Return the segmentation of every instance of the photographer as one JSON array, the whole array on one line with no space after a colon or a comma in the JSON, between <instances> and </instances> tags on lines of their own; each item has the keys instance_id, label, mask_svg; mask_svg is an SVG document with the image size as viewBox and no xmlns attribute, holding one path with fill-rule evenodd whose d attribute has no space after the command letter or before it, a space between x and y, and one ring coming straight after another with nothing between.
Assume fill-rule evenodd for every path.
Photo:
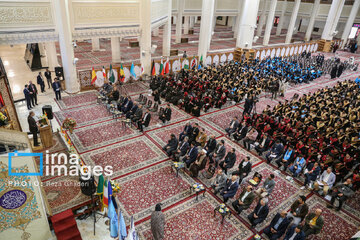
<instances>
[{"instance_id":1,"label":"photographer","mask_svg":"<svg viewBox=\"0 0 360 240\"><path fill-rule=\"evenodd\" d=\"M244 113L243 111L244 115L246 113L250 114L254 104L254 97L255 96L251 95L249 96L245 99L244 108Z\"/></svg>"}]
</instances>

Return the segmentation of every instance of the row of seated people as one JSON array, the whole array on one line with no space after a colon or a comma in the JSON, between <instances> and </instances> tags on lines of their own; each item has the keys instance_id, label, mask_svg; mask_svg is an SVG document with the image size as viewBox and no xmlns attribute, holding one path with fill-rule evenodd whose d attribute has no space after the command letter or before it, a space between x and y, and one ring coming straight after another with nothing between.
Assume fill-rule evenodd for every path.
<instances>
[{"instance_id":1,"label":"row of seated people","mask_svg":"<svg viewBox=\"0 0 360 240\"><path fill-rule=\"evenodd\" d=\"M218 141L212 134L208 140L204 129L200 127L198 123L194 123L188 122L179 136L172 134L163 149L174 161L183 161L193 177L197 177L200 171L205 169L207 164L210 164L204 176L208 178L212 178L212 187L215 194L220 194L225 203L235 196L241 185L247 185L241 193L239 197L232 202L233 207L239 215L243 210L248 209L257 196L259 200L253 212L248 215L248 218L253 227L265 220L269 211L267 204L268 198L271 194L275 186L275 175L271 174L258 189L254 190L261 183L262 175L256 172L248 182L248 186L244 180L250 173L252 169L252 165L249 157L244 158L234 170L236 159L235 149L233 148L227 152L224 139ZM281 213L277 214L265 232L272 239L278 239L285 234L287 227L291 225L286 236L290 237L298 235L300 240L311 234L316 234L320 232L323 223L322 218L317 221L311 221L315 216L319 217L321 213L310 213L302 228L300 223L304 220L308 213L308 209L306 204L304 205L306 198L302 196L298 200L294 202L289 213Z\"/></svg>"}]
</instances>

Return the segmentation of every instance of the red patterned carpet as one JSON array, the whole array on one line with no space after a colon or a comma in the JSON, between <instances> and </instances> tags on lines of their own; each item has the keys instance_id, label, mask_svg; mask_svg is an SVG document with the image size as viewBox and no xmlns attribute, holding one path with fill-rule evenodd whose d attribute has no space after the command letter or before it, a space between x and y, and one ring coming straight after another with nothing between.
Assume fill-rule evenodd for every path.
<instances>
[{"instance_id":1,"label":"red patterned carpet","mask_svg":"<svg viewBox=\"0 0 360 240\"><path fill-rule=\"evenodd\" d=\"M260 234L277 212L289 209L291 204L302 194L310 198L308 202L311 208L321 207L324 211L325 225L320 235L312 238L318 240L328 239L340 240L347 239L355 233L360 217L359 196L347 202L344 206L344 210L337 212L327 209L324 200L306 190L300 190L300 185L296 182L287 181L284 174L276 175L276 187L269 198L270 214L264 223L258 225L255 229L251 229L246 216L255 207L255 203L246 211L238 215L233 212L230 218L226 218L223 225L220 224L220 215L213 216L213 209L220 204L221 200L218 196L214 196L209 187L212 180L204 178L200 172L199 178L192 178L188 175L188 171L180 172L178 178L170 166L171 162L161 148L167 141L172 133L178 136L187 122L197 122L199 126L204 128L208 136L215 135L218 140L224 139L227 152L232 148L236 149L237 161L234 167L229 172L235 170L242 159L249 155L253 166L251 177L256 170L263 175L263 180L275 169L253 153L245 150L238 144L226 137L224 128L228 126L233 116L241 116L243 109L243 102L235 106L230 103L223 109L212 109L207 113L203 113L199 118L191 116L175 106L171 106L173 115L171 121L159 127L159 120L157 115L153 113L150 125L142 135L136 130L122 125L121 121L111 120L103 104L96 104L96 96L94 91L90 91L67 97L58 102L62 110L54 114L59 122L66 117L74 117L79 124L72 134L68 133L75 147L84 161L88 165L113 166L114 172L113 179L119 183L122 189L117 196L125 216L125 220L127 225L132 214L135 218L137 230L140 235L141 239L151 239L150 222L149 217L157 203L162 202L166 218L165 239L251 239L256 233ZM71 185L79 180L62 176L42 179L48 185L44 186L51 208L55 213L75 206L89 199L80 193L80 187L74 186L65 190L58 184ZM261 94L257 107L258 112L262 111L267 105L273 106L279 102L292 97L294 93L302 95L327 86L333 86L336 82L346 79L353 79L358 76L358 72L345 72L341 79L331 80L328 75L322 77L308 84L289 86L284 97L279 97L275 100L271 100L268 93ZM137 82L129 85L124 85L125 92L136 99L140 93L148 95L146 83ZM206 192L205 197L199 196L199 200L195 201L195 194L188 189L196 182L200 182L206 186ZM55 139L55 146L51 148L50 152L64 152L64 147ZM349 58L348 53L339 52L339 56L343 59ZM228 205L231 210L231 202L235 199L231 199ZM355 61L360 61L358 54ZM326 57L333 56L326 53ZM161 106L166 106L164 101ZM241 193L239 189L237 196Z\"/></svg>"}]
</instances>

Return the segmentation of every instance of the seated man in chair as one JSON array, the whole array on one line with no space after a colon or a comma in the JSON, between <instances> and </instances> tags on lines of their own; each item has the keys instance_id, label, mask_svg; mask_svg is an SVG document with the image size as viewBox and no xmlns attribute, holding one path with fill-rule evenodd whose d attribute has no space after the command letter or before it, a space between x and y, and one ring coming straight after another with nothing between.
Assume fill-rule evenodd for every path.
<instances>
[{"instance_id":1,"label":"seated man in chair","mask_svg":"<svg viewBox=\"0 0 360 240\"><path fill-rule=\"evenodd\" d=\"M266 218L267 217L269 212L269 208L267 204L268 200L267 198L261 198L254 210L254 211L247 216L251 224L252 229L253 228L258 224L262 223Z\"/></svg>"}]
</instances>

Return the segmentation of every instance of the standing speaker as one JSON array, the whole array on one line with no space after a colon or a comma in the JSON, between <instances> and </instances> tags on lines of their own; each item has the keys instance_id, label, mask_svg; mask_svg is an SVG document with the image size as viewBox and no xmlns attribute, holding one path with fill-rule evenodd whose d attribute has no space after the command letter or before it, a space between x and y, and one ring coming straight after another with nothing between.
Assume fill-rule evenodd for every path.
<instances>
[{"instance_id":1,"label":"standing speaker","mask_svg":"<svg viewBox=\"0 0 360 240\"><path fill-rule=\"evenodd\" d=\"M87 196L90 196L95 193L96 189L94 178L92 175L90 178L91 179L85 180L81 177L79 178L81 190L82 193Z\"/></svg>"},{"instance_id":2,"label":"standing speaker","mask_svg":"<svg viewBox=\"0 0 360 240\"><path fill-rule=\"evenodd\" d=\"M55 67L55 73L58 79L63 80L64 78L63 71L63 67Z\"/></svg>"},{"instance_id":3,"label":"standing speaker","mask_svg":"<svg viewBox=\"0 0 360 240\"><path fill-rule=\"evenodd\" d=\"M46 113L47 116L49 120L52 120L53 119L53 115L52 106L50 105L45 105L42 107L42 111L44 115Z\"/></svg>"}]
</instances>

